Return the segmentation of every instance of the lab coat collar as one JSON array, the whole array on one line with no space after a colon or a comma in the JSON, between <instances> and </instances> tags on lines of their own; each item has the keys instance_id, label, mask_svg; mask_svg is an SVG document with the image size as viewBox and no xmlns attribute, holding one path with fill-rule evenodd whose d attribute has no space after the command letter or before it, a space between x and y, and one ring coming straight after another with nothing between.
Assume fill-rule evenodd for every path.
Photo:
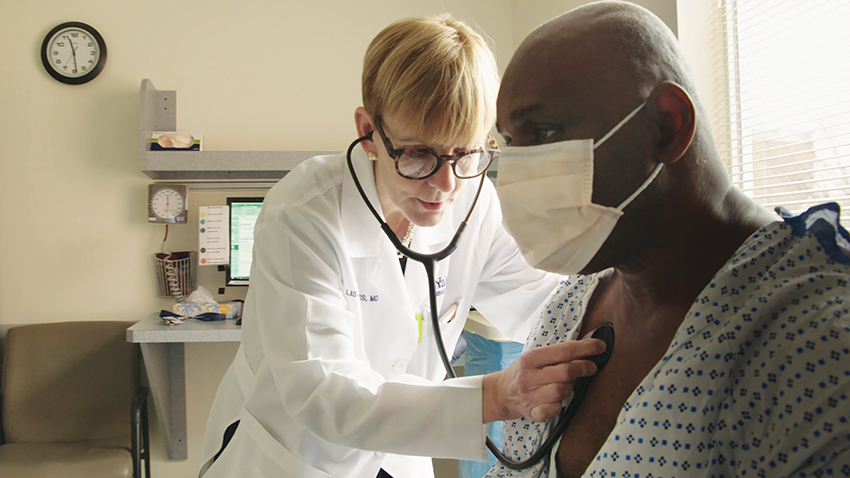
<instances>
[{"instance_id":1,"label":"lab coat collar","mask_svg":"<svg viewBox=\"0 0 850 478\"><path fill-rule=\"evenodd\" d=\"M353 257L379 256L386 247L395 253L395 248L380 228L380 225L363 201L352 178L346 162L344 168L341 201L341 218L348 244L348 252ZM426 253L437 252L450 241L455 232L454 210L457 204L452 204L438 225L429 228L417 227L412 242L412 249ZM367 158L365 153L361 147L355 147L352 152L352 163L361 185L368 199L383 219L383 215L376 187L372 161ZM468 183L460 196L464 196L469 193ZM376 240L376 234L380 236L382 240Z\"/></svg>"}]
</instances>

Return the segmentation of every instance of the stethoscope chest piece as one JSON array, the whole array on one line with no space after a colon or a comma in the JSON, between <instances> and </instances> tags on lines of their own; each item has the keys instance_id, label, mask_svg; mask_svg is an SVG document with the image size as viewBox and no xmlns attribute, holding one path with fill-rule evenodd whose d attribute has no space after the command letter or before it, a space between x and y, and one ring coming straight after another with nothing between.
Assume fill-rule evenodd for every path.
<instances>
[{"instance_id":1,"label":"stethoscope chest piece","mask_svg":"<svg viewBox=\"0 0 850 478\"><path fill-rule=\"evenodd\" d=\"M601 370L607 363L613 351L614 345L614 330L613 325L609 323L605 323L586 334L583 338L593 338L601 340L606 343L606 349L603 353L587 358L596 364L598 370Z\"/></svg>"}]
</instances>

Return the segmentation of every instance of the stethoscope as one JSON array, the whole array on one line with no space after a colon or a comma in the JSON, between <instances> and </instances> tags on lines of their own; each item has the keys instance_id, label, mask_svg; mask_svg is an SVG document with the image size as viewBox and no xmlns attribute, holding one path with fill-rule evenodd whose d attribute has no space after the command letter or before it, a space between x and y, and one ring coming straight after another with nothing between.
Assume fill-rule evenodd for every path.
<instances>
[{"instance_id":1,"label":"stethoscope","mask_svg":"<svg viewBox=\"0 0 850 478\"><path fill-rule=\"evenodd\" d=\"M347 164L354 183L365 204L379 223L382 230L398 251L408 258L422 264L425 269L429 286L430 317L437 347L443 365L449 378L457 378L444 346L438 318L435 270L437 262L444 259L454 252L477 202L484 183L486 174L482 175L470 209L447 246L440 251L430 254L425 254L415 251L404 245L392 229L381 217L369 200L358 179L351 158L351 154L355 146L364 141L371 140L373 131L353 141L347 151ZM559 440L562 434L577 411L589 388L592 376L579 378L575 383L569 404L562 410L554 427L540 448L527 459L519 462L513 461L502 453L489 437L486 437L486 445L490 452L507 468L518 470L530 468L549 455L550 451ZM587 358L596 364L598 373L607 362L613 349L614 333L612 324L604 324L584 336L600 339L606 342L606 351L599 355Z\"/></svg>"}]
</instances>

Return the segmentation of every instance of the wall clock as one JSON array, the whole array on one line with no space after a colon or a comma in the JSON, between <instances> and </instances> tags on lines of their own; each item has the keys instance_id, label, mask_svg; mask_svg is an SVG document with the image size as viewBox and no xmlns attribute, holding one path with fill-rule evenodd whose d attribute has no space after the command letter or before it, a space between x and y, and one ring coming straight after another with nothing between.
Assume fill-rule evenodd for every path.
<instances>
[{"instance_id":1,"label":"wall clock","mask_svg":"<svg viewBox=\"0 0 850 478\"><path fill-rule=\"evenodd\" d=\"M105 43L102 37L93 27L81 22L67 22L56 26L46 36L42 44L41 53L43 66L54 79L67 84L82 84L92 80L103 70L107 57L107 51Z\"/></svg>"}]
</instances>

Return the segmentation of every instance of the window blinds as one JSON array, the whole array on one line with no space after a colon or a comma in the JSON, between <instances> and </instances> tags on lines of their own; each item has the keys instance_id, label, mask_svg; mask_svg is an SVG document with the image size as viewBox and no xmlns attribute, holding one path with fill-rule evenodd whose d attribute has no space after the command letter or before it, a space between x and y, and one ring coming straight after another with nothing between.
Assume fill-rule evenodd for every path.
<instances>
[{"instance_id":1,"label":"window blinds","mask_svg":"<svg viewBox=\"0 0 850 478\"><path fill-rule=\"evenodd\" d=\"M841 204L844 227L850 225L850 2L839 0L715 0L721 20L714 32L716 66L715 89L720 92L715 118L721 118L714 131L721 154L727 165L735 185L759 203L770 208L781 205L796 213L816 204L833 201Z\"/></svg>"}]
</instances>

